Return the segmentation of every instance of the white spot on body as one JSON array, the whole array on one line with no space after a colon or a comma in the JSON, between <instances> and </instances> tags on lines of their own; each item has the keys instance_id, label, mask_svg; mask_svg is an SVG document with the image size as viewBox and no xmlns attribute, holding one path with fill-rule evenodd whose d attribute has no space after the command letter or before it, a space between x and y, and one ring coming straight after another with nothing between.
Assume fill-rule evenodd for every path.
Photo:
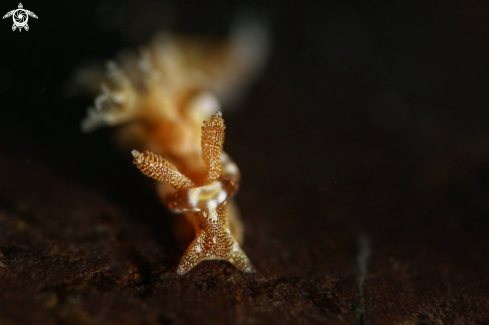
<instances>
[{"instance_id":1,"label":"white spot on body","mask_svg":"<svg viewBox=\"0 0 489 325\"><path fill-rule=\"evenodd\" d=\"M238 170L237 165L236 165L233 163L228 163L225 167L225 169L226 173L230 175L234 175L238 173Z\"/></svg>"},{"instance_id":2,"label":"white spot on body","mask_svg":"<svg viewBox=\"0 0 489 325\"><path fill-rule=\"evenodd\" d=\"M217 205L216 201L214 200L209 200L208 204L208 208L211 210L212 210L216 209Z\"/></svg>"},{"instance_id":3,"label":"white spot on body","mask_svg":"<svg viewBox=\"0 0 489 325\"><path fill-rule=\"evenodd\" d=\"M218 217L217 211L213 210L210 211L210 216L211 220L216 221L217 221Z\"/></svg>"},{"instance_id":4,"label":"white spot on body","mask_svg":"<svg viewBox=\"0 0 489 325\"><path fill-rule=\"evenodd\" d=\"M217 242L217 236L214 236L213 239L213 243L216 244Z\"/></svg>"},{"instance_id":5,"label":"white spot on body","mask_svg":"<svg viewBox=\"0 0 489 325\"><path fill-rule=\"evenodd\" d=\"M215 96L208 92L204 92L197 96L190 104L190 109L193 109L197 111L203 111L207 114L211 115L215 113L215 112L219 110L220 106L219 102Z\"/></svg>"},{"instance_id":6,"label":"white spot on body","mask_svg":"<svg viewBox=\"0 0 489 325\"><path fill-rule=\"evenodd\" d=\"M218 198L219 202L223 202L226 198L226 193L223 191L222 191L218 194Z\"/></svg>"},{"instance_id":7,"label":"white spot on body","mask_svg":"<svg viewBox=\"0 0 489 325\"><path fill-rule=\"evenodd\" d=\"M197 253L201 253L201 246L200 245L196 245L196 248L195 249Z\"/></svg>"}]
</instances>

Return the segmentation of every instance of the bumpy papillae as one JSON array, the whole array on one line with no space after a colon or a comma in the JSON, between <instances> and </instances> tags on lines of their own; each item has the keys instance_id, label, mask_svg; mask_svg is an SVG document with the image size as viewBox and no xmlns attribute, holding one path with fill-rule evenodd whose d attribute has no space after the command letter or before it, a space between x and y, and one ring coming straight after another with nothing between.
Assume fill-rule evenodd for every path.
<instances>
[{"instance_id":1,"label":"bumpy papillae","mask_svg":"<svg viewBox=\"0 0 489 325\"><path fill-rule=\"evenodd\" d=\"M226 205L230 194L222 189L222 181L219 181L222 173L221 162L221 156L224 139L225 126L221 113L218 112L211 117L210 121L205 121L202 130L202 156L207 174L205 188L217 186L226 199L216 206L201 209L194 206L185 207L196 228L196 237L187 249L177 269L178 274L183 275L202 261L218 259L227 260L240 270L247 272L253 270L250 261L230 232ZM134 162L144 174L156 180L166 182L173 186L178 192L197 188L191 180L182 174L170 163L161 157L148 151L141 153L133 150ZM232 180L232 184L237 188L239 180ZM215 198L208 198L214 201Z\"/></svg>"},{"instance_id":2,"label":"bumpy papillae","mask_svg":"<svg viewBox=\"0 0 489 325\"><path fill-rule=\"evenodd\" d=\"M201 142L202 150L202 157L205 166L207 175L205 185L210 184L220 178L222 173L220 160L224 141L224 133L225 127L221 112L217 112L211 117L210 121L204 121L204 125L202 128L202 138ZM178 189L188 189L196 186L190 179L178 171L175 166L160 156L148 151L141 153L134 149L132 153L134 157L134 164L146 175L156 180L166 182Z\"/></svg>"},{"instance_id":3,"label":"bumpy papillae","mask_svg":"<svg viewBox=\"0 0 489 325\"><path fill-rule=\"evenodd\" d=\"M206 168L207 174L206 185L210 184L220 178L222 172L221 169L221 163L220 159L223 147L225 125L220 112L218 112L211 117L210 121L204 121L204 125L202 128L202 138L201 142L202 150L202 157Z\"/></svg>"},{"instance_id":4,"label":"bumpy papillae","mask_svg":"<svg viewBox=\"0 0 489 325\"><path fill-rule=\"evenodd\" d=\"M195 187L195 184L187 177L178 171L176 167L172 164L160 156L148 151L141 153L133 149L132 153L135 159L134 162L143 174L156 180L165 182L171 184L175 188L179 190Z\"/></svg>"}]
</instances>

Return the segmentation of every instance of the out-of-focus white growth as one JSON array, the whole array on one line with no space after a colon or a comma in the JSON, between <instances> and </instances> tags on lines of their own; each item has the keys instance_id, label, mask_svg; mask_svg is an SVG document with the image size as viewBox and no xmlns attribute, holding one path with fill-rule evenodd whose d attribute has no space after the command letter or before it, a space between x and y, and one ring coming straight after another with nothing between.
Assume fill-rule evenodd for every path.
<instances>
[{"instance_id":1,"label":"out-of-focus white growth","mask_svg":"<svg viewBox=\"0 0 489 325\"><path fill-rule=\"evenodd\" d=\"M239 95L251 82L261 70L269 53L269 37L264 23L253 17L239 17L232 28L230 38L226 41L220 42L176 36L169 34L160 34L153 38L149 45L140 49L138 54L124 52L117 61L110 61L106 64L105 73L93 68L78 71L75 76L75 81L91 91L99 87L99 93L82 124L82 131L88 132L105 125L112 126L136 119L150 111L162 117L172 117L182 110L182 99L188 99L185 103L194 112L201 103L206 119L219 109L219 102L227 104ZM159 107L148 107L148 101L157 101L159 105L149 105ZM202 120L199 116L199 126Z\"/></svg>"},{"instance_id":2,"label":"out-of-focus white growth","mask_svg":"<svg viewBox=\"0 0 489 325\"><path fill-rule=\"evenodd\" d=\"M169 159L181 170L203 168L196 161L200 155L201 122L209 119L211 115L237 98L255 78L265 63L269 50L269 40L265 24L255 17L240 17L233 26L229 38L221 41L164 34L156 35L149 44L135 53L126 51L119 55L117 60L107 62L105 69L95 68L80 69L75 76L75 82L91 92L97 92L93 107L89 108L86 118L81 122L81 127L84 132L90 132L100 127L106 126L125 125L119 132L119 139L123 144L150 150Z\"/></svg>"},{"instance_id":3,"label":"out-of-focus white growth","mask_svg":"<svg viewBox=\"0 0 489 325\"><path fill-rule=\"evenodd\" d=\"M101 90L99 94L95 99L94 104L95 107L88 107L87 116L82 122L82 131L89 132L101 126L111 126L123 123L135 117L137 113L137 93L128 77L118 66L115 62L109 61L106 65L106 80L100 86Z\"/></svg>"}]
</instances>

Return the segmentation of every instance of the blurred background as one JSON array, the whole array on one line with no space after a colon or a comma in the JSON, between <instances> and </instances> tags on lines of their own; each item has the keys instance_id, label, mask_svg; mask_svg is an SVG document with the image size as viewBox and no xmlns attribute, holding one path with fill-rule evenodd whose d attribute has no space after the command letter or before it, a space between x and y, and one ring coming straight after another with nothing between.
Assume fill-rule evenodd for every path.
<instances>
[{"instance_id":1,"label":"blurred background","mask_svg":"<svg viewBox=\"0 0 489 325\"><path fill-rule=\"evenodd\" d=\"M483 2L451 1L319 1L315 2L215 1L202 2L108 0L100 1L23 1L24 8L33 11L39 18L29 18L30 31L11 32L12 18L0 20L0 320L4 323L151 324L215 323L346 324L481 324L489 322L489 216L489 60L489 5ZM243 182L237 199L247 230L244 248L259 272L245 276L223 262L205 262L183 280L174 274L181 253L169 229L171 219L156 197L152 184L132 164L132 156L118 147L109 128L86 135L80 131L80 122L94 99L75 92L70 82L76 68L91 62L103 63L124 49L138 49L160 30L216 38L227 36L234 19L241 13L254 13L267 22L273 47L265 69L236 107L223 107L227 127L225 149L241 167ZM0 6L2 15L18 7L18 3L5 1Z\"/></svg>"}]
</instances>

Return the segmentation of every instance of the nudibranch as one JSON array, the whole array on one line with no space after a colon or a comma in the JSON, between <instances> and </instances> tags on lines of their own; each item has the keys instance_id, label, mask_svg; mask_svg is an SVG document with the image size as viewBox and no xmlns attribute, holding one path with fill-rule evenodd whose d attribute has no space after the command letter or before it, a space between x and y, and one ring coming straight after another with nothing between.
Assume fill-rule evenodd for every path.
<instances>
[{"instance_id":1,"label":"nudibranch","mask_svg":"<svg viewBox=\"0 0 489 325\"><path fill-rule=\"evenodd\" d=\"M178 270L181 275L201 260L210 259L226 259L241 270L248 271L252 268L241 247L244 237L244 227L236 204L233 198L239 185L239 170L222 149L224 138L224 123L219 112L222 104L228 105L238 98L263 67L269 48L268 37L264 23L256 19L244 19L236 23L228 39L214 40L173 35L168 33L157 36L146 46L135 52L122 52L118 59L107 62L105 69L89 67L77 71L74 78L76 84L97 95L81 125L82 131L89 132L103 126L116 126L116 141L125 148L136 148L143 153L135 152L136 162L143 172L154 178L163 181L157 183L157 191L163 203L173 211L177 212L174 223L175 237L182 247L189 247ZM179 197L184 201L170 201Z\"/></svg>"},{"instance_id":2,"label":"nudibranch","mask_svg":"<svg viewBox=\"0 0 489 325\"><path fill-rule=\"evenodd\" d=\"M210 121L205 121L202 130L202 159L206 168L206 174L205 183L201 186L196 185L193 181L178 171L176 167L161 157L149 151L141 153L133 149L134 164L146 175L156 180L165 182L172 185L176 191L172 193L167 189L163 189L160 194L165 195L163 199L167 207L175 213L183 215L193 225L195 232L195 238L187 249L179 264L177 271L179 275L185 274L200 262L206 260L224 260L229 262L241 271L248 272L252 271L252 265L237 241L233 236L229 225L227 209L228 201L238 192L240 176L238 167L222 150L224 138L224 121L219 111L211 117Z\"/></svg>"}]
</instances>

